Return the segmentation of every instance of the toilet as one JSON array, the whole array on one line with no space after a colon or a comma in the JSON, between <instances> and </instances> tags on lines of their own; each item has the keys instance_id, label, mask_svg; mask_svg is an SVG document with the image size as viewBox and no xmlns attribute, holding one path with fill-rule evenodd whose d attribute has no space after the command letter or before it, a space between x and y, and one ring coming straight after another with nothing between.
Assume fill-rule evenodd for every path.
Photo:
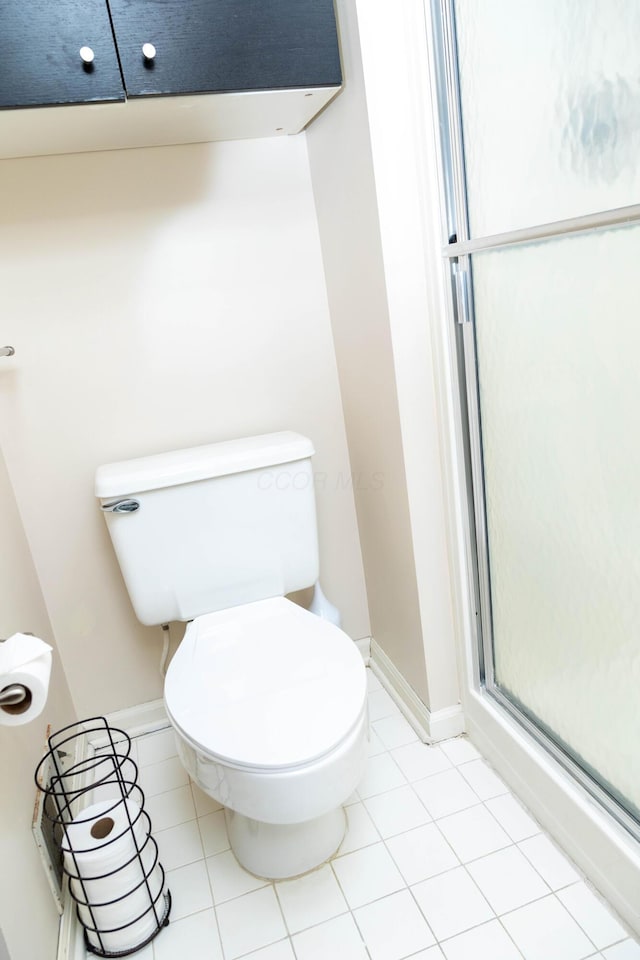
<instances>
[{"instance_id":1,"label":"toilet","mask_svg":"<svg viewBox=\"0 0 640 960\"><path fill-rule=\"evenodd\" d=\"M344 837L346 820L342 804L352 794L364 772L367 753L368 722L364 663L354 643L337 625L287 599L286 595L314 585L321 601L311 440L290 431L200 446L98 467L95 487L135 613L144 625L188 621L185 634L167 670L164 692L165 710L176 735L179 757L194 782L224 807L231 848L241 865L261 878L284 879L310 871L334 855Z\"/></svg>"}]
</instances>

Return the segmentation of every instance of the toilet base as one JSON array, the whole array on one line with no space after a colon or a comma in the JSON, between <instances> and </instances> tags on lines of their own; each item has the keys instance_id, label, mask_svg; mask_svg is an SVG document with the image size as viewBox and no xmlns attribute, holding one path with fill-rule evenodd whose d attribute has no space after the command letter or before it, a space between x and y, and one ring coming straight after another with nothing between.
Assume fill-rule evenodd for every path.
<instances>
[{"instance_id":1,"label":"toilet base","mask_svg":"<svg viewBox=\"0 0 640 960\"><path fill-rule=\"evenodd\" d=\"M231 848L240 864L251 873L262 878L276 880L291 878L308 872L326 861L336 852L344 837L346 829L346 814L341 806L321 816L301 823L289 824L275 824L254 820L225 807L225 816Z\"/></svg>"}]
</instances>

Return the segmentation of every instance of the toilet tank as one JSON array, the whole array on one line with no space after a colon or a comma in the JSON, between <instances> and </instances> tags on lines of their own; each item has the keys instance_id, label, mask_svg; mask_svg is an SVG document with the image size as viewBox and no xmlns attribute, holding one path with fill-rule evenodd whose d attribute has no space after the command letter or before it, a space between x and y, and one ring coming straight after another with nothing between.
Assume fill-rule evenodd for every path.
<instances>
[{"instance_id":1,"label":"toilet tank","mask_svg":"<svg viewBox=\"0 0 640 960\"><path fill-rule=\"evenodd\" d=\"M135 613L141 622L148 625L195 618L201 614L289 593L314 584L318 577L318 552L311 440L290 431L190 448L101 466L97 469L95 487Z\"/></svg>"}]
</instances>

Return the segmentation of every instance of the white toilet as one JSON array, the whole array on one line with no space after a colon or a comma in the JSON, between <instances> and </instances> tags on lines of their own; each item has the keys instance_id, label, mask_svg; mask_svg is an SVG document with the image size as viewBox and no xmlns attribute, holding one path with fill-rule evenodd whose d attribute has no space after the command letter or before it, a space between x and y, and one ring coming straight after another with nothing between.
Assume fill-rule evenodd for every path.
<instances>
[{"instance_id":1,"label":"white toilet","mask_svg":"<svg viewBox=\"0 0 640 960\"><path fill-rule=\"evenodd\" d=\"M318 583L318 551L310 440L298 434L286 432L214 444L102 466L96 473L96 489L137 618L146 625L191 620L166 675L164 696L167 713L177 735L178 751L187 771L200 787L224 806L231 846L241 865L258 876L279 879L304 873L328 859L338 848L346 831L343 803L356 787L364 771L368 731L365 669L354 642L336 626L286 599L284 595Z\"/></svg>"}]
</instances>

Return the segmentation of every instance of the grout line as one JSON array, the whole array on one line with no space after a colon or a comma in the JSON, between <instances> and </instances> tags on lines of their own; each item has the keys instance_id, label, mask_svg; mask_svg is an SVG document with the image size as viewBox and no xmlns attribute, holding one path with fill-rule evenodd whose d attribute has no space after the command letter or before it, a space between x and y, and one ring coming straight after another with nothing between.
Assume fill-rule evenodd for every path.
<instances>
[{"instance_id":1,"label":"grout line","mask_svg":"<svg viewBox=\"0 0 640 960\"><path fill-rule=\"evenodd\" d=\"M439 938L437 937L435 932L429 923L428 919L425 914L415 896L412 887L407 887L412 896L415 903L433 935L437 945L440 946L441 944L451 940L455 937L466 933L470 930L472 930L484 925L492 920L497 919L495 915L489 920L484 920L469 927L459 931L449 937ZM491 910L493 908L488 904ZM451 868L455 870L459 868ZM445 872L451 872L450 870ZM413 885L417 887L417 884Z\"/></svg>"},{"instance_id":2,"label":"grout line","mask_svg":"<svg viewBox=\"0 0 640 960\"><path fill-rule=\"evenodd\" d=\"M357 930L364 948L367 957L371 958L371 954L367 943L365 939L362 931L358 923L357 918L353 910L350 910L350 914ZM367 906L370 904L364 904L362 906ZM394 893L400 892L402 891L394 891ZM394 894L389 894L386 896L390 896ZM385 898L379 898L380 900Z\"/></svg>"},{"instance_id":3,"label":"grout line","mask_svg":"<svg viewBox=\"0 0 640 960\"><path fill-rule=\"evenodd\" d=\"M486 926L497 921L500 925L518 953L520 958L524 957L520 949L504 926L502 925L500 916L496 915L492 919L486 920L450 937L444 938L438 942L439 947L442 943L447 943L459 936L461 936L472 930L476 930L484 926Z\"/></svg>"},{"instance_id":4,"label":"grout line","mask_svg":"<svg viewBox=\"0 0 640 960\"><path fill-rule=\"evenodd\" d=\"M440 956L444 957L442 951L438 942L437 942L429 947L423 948L408 955L406 955L400 960L412 960L412 958L417 957L423 954L425 950L440 949Z\"/></svg>"},{"instance_id":5,"label":"grout line","mask_svg":"<svg viewBox=\"0 0 640 960\"><path fill-rule=\"evenodd\" d=\"M214 896L213 887L208 869L206 865L206 858L205 861L205 868L211 894L213 913L221 951L223 960L226 960L226 951L221 933L220 925L218 920L217 907Z\"/></svg>"},{"instance_id":6,"label":"grout line","mask_svg":"<svg viewBox=\"0 0 640 960\"><path fill-rule=\"evenodd\" d=\"M288 937L291 938L304 933L310 930L318 928L324 924L348 915L353 915L353 911L349 908L347 903L347 908L338 914L310 924L302 929L292 932L288 932ZM285 926L286 924L286 918L285 920ZM289 929L287 925L287 930Z\"/></svg>"},{"instance_id":7,"label":"grout line","mask_svg":"<svg viewBox=\"0 0 640 960\"><path fill-rule=\"evenodd\" d=\"M558 891L566 889L578 882L585 882L586 878L571 859L567 857L563 850L556 846L547 832L543 832L521 841L516 842L517 848L534 870L549 887L555 895ZM537 838L542 835L549 840L556 851L562 858L566 859L570 867L572 867L576 873L578 879L573 879L567 883L556 888L552 888L541 872L520 845L529 840Z\"/></svg>"},{"instance_id":8,"label":"grout line","mask_svg":"<svg viewBox=\"0 0 640 960\"><path fill-rule=\"evenodd\" d=\"M268 886L271 886L278 906L284 927L287 932L287 935L290 941L291 939L291 933L278 893L276 882L275 880L272 880Z\"/></svg>"},{"instance_id":9,"label":"grout line","mask_svg":"<svg viewBox=\"0 0 640 960\"><path fill-rule=\"evenodd\" d=\"M287 935L286 937L281 937L280 939L264 945L248 952L240 955L233 960L245 960L255 955L256 952L287 942L289 943L295 956L296 956L292 941L291 936ZM194 960L190 957L185 960Z\"/></svg>"},{"instance_id":10,"label":"grout line","mask_svg":"<svg viewBox=\"0 0 640 960\"><path fill-rule=\"evenodd\" d=\"M423 918L426 924L428 929L432 935L436 944L439 946L440 941L438 939L433 929L416 898L412 887L407 884L406 888L410 894L414 903L418 909L419 913Z\"/></svg>"},{"instance_id":11,"label":"grout line","mask_svg":"<svg viewBox=\"0 0 640 960\"><path fill-rule=\"evenodd\" d=\"M282 903L280 899L279 893L276 882L273 882L272 884L276 898L287 934L288 938L291 939L293 935L288 922Z\"/></svg>"},{"instance_id":12,"label":"grout line","mask_svg":"<svg viewBox=\"0 0 640 960\"><path fill-rule=\"evenodd\" d=\"M514 946L518 953L520 957L524 956L522 952L517 944L511 935L509 931L504 925L500 916L497 919L500 926L509 940Z\"/></svg>"}]
</instances>

